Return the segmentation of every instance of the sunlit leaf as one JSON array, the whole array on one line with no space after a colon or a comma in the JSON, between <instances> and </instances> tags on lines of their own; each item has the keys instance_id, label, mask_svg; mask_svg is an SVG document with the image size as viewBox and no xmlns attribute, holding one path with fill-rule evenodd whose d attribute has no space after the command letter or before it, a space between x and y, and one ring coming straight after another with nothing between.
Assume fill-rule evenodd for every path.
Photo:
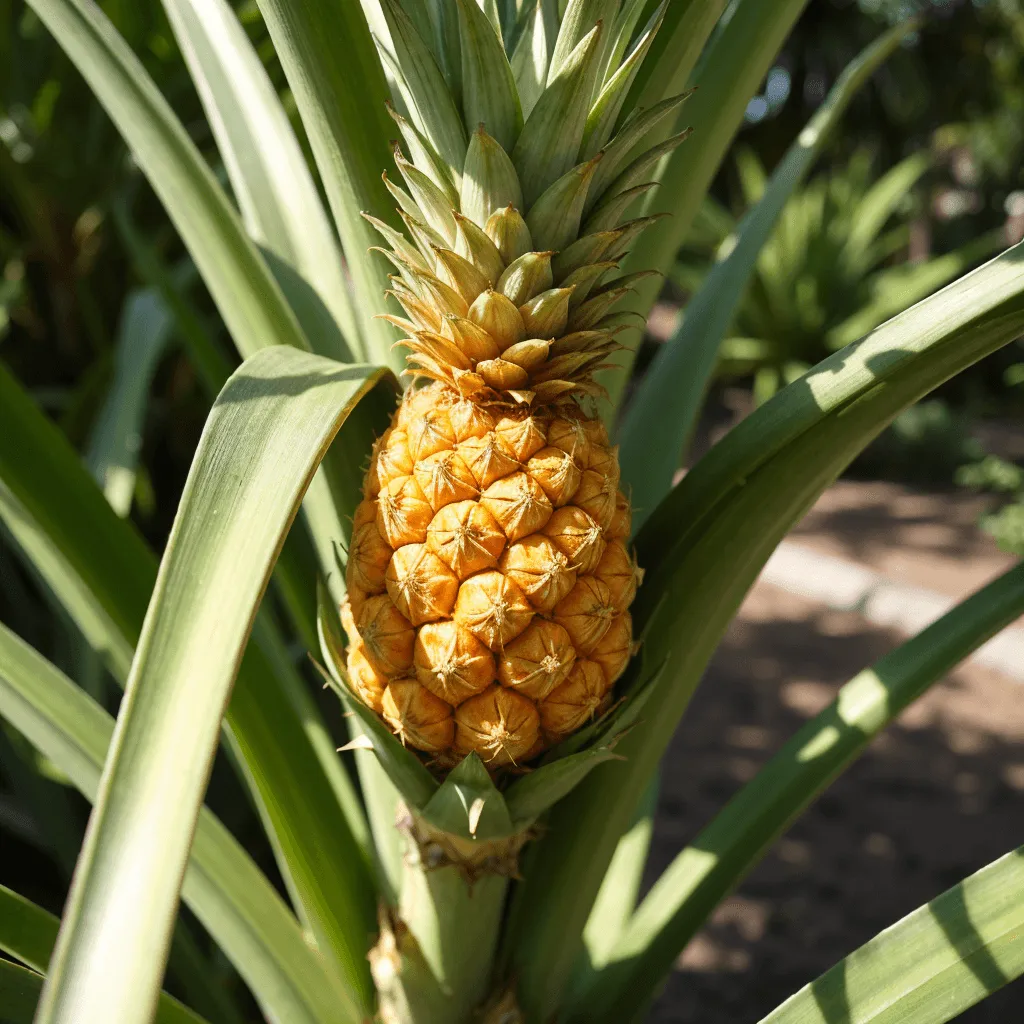
<instances>
[{"instance_id":1,"label":"sunlit leaf","mask_svg":"<svg viewBox=\"0 0 1024 1024\"><path fill-rule=\"evenodd\" d=\"M115 678L124 683L156 576L157 562L131 524L117 518L67 442L0 364L0 514L22 550L93 647L104 656ZM333 776L325 775L325 725L316 710L298 703L294 665L279 677L279 640L264 653L263 644L274 636L259 629L245 657L226 717L226 731L274 847L279 867L302 918L336 928L333 908L347 901L346 891L365 856L354 856L350 840L361 834L362 814L348 823L339 812L339 784L330 782L344 768L333 761ZM373 912L367 865L355 888L363 890L367 916ZM363 402L351 420L359 419Z\"/></svg>"},{"instance_id":2,"label":"sunlit leaf","mask_svg":"<svg viewBox=\"0 0 1024 1024\"><path fill-rule=\"evenodd\" d=\"M155 1003L191 837L216 748L220 723L272 565L312 474L350 408L372 387L379 370L363 367L350 368L281 346L251 358L233 375L215 403L198 448L165 552L127 685L125 698L40 1006L39 1021L60 1020L71 1011L82 1021L145 1018ZM369 927L357 864L343 864L349 884L334 891L348 903L335 905L332 919L311 921L318 938L337 958L349 987L339 1013L358 1022L370 1008L370 986L365 957ZM107 965L115 959L123 969L112 979ZM123 866L133 864L130 885Z\"/></svg>"},{"instance_id":3,"label":"sunlit leaf","mask_svg":"<svg viewBox=\"0 0 1024 1024\"><path fill-rule=\"evenodd\" d=\"M340 359L366 356L361 343L359 323L351 305L338 247L306 162L273 85L231 7L223 0L162 0L207 113L248 233L266 252L270 267L295 312L315 352Z\"/></svg>"},{"instance_id":4,"label":"sunlit leaf","mask_svg":"<svg viewBox=\"0 0 1024 1024\"><path fill-rule=\"evenodd\" d=\"M762 1024L829 1024L840 1019L846 1024L944 1024L1024 972L1024 848L1018 848L964 880L872 939L763 1019Z\"/></svg>"},{"instance_id":5,"label":"sunlit leaf","mask_svg":"<svg viewBox=\"0 0 1024 1024\"><path fill-rule=\"evenodd\" d=\"M310 949L295 918L254 862L216 817L204 808L200 813L183 888L183 898L237 968L268 1015L303 1024L335 1024L340 983ZM114 727L112 718L43 657L0 624L0 715L56 764L88 800L96 799L101 772ZM31 948L40 956L39 935Z\"/></svg>"},{"instance_id":6,"label":"sunlit leaf","mask_svg":"<svg viewBox=\"0 0 1024 1024\"><path fill-rule=\"evenodd\" d=\"M901 411L948 378L1024 332L1024 247L1018 246L876 330L859 344L835 354L748 417L685 476L648 520L637 539L639 562L649 571L633 609L635 626L644 639L643 657L667 665L639 720L615 749L627 761L599 766L556 809L560 830L526 852L523 882L513 896L507 948L516 951L523 995L533 1007L553 1006L579 948L577 943L613 852L722 634L775 546L842 470Z\"/></svg>"}]
</instances>

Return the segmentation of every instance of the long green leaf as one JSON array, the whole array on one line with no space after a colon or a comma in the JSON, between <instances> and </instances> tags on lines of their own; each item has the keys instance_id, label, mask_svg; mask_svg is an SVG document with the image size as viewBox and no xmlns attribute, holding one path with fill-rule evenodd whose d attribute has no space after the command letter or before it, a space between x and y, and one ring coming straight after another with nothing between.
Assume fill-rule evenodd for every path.
<instances>
[{"instance_id":1,"label":"long green leaf","mask_svg":"<svg viewBox=\"0 0 1024 1024\"><path fill-rule=\"evenodd\" d=\"M644 995L652 995L681 951L725 894L742 879L793 820L862 752L868 743L902 711L969 654L1024 613L1024 564L1017 565L845 685L830 706L803 726L752 781L748 783L673 862L651 889L590 985L573 1006L571 1020L594 1022L622 1020Z\"/></svg>"},{"instance_id":2,"label":"long green leaf","mask_svg":"<svg viewBox=\"0 0 1024 1024\"><path fill-rule=\"evenodd\" d=\"M845 1024L944 1024L1024 972L1024 846L983 868L874 938L766 1016L760 1024L829 1024L840 1020Z\"/></svg>"},{"instance_id":3,"label":"long green leaf","mask_svg":"<svg viewBox=\"0 0 1024 1024\"><path fill-rule=\"evenodd\" d=\"M347 367L281 346L258 354L236 371L214 405L193 462L149 606L38 1013L38 1021L146 1020L156 1002L190 843L215 752L220 723L274 561L312 475L343 420L380 371L364 367ZM365 960L368 937L359 866L345 863L334 867L349 873L348 885L334 890L347 901L334 905L332 918L313 921L318 940L337 957L349 987L339 1013L348 1020L361 1021L372 1005ZM121 967L115 976L108 969L113 961Z\"/></svg>"},{"instance_id":4,"label":"long green leaf","mask_svg":"<svg viewBox=\"0 0 1024 1024\"><path fill-rule=\"evenodd\" d=\"M588 919L584 933L586 968L587 976L607 963L635 911L654 828L654 817L657 804L658 786L653 779L645 794L632 825L620 840Z\"/></svg>"},{"instance_id":5,"label":"long green leaf","mask_svg":"<svg viewBox=\"0 0 1024 1024\"><path fill-rule=\"evenodd\" d=\"M702 287L687 307L682 324L667 344L662 346L633 401L620 430L624 477L635 508L635 526L639 526L669 489L700 409L708 381L713 373L720 344L749 283L760 254L795 188L803 181L852 99L875 71L918 23L909 21L888 31L863 50L843 71L824 102L782 159L761 199L739 225L730 255L711 270ZM649 443L652 436L659 437L656 446Z\"/></svg>"},{"instance_id":6,"label":"long green leaf","mask_svg":"<svg viewBox=\"0 0 1024 1024\"><path fill-rule=\"evenodd\" d=\"M190 361L205 390L212 398L221 388L234 367L227 359L176 279L174 274L132 220L127 204L122 200L115 200L112 204L113 220L137 273L149 287L159 293L168 309L173 314L178 334Z\"/></svg>"},{"instance_id":7,"label":"long green leaf","mask_svg":"<svg viewBox=\"0 0 1024 1024\"><path fill-rule=\"evenodd\" d=\"M687 86L702 51L726 6L727 0L673 0L668 7L663 25L637 75L627 98L625 108L650 107L670 96L680 93Z\"/></svg>"},{"instance_id":8,"label":"long green leaf","mask_svg":"<svg viewBox=\"0 0 1024 1024\"><path fill-rule=\"evenodd\" d=\"M321 957L311 950L295 918L251 858L214 815L204 808L200 813L182 897L237 968L269 1017L304 1024L336 1024L340 983ZM94 801L114 726L112 718L49 662L0 624L0 714L65 773L85 798Z\"/></svg>"},{"instance_id":9,"label":"long green leaf","mask_svg":"<svg viewBox=\"0 0 1024 1024\"><path fill-rule=\"evenodd\" d=\"M116 679L124 683L156 576L157 562L131 524L117 518L67 442L0 364L0 513L25 554L96 650L102 652ZM349 825L339 813L338 790L323 773L323 727L313 708L298 709L287 677L280 679L274 673L275 652L264 653L259 635L246 654L227 715L227 736L245 773L291 895L304 921L332 929L335 906L346 904L350 873L362 858L354 855L351 839L361 834L359 820ZM368 931L372 928L372 897L368 870L357 887L364 895Z\"/></svg>"},{"instance_id":10,"label":"long green leaf","mask_svg":"<svg viewBox=\"0 0 1024 1024\"><path fill-rule=\"evenodd\" d=\"M32 7L81 72L131 148L192 255L240 351L246 356L264 347L286 344L308 349L308 343L264 260L246 235L239 218L188 135L137 58L98 7L87 0L29 0Z\"/></svg>"},{"instance_id":11,"label":"long green leaf","mask_svg":"<svg viewBox=\"0 0 1024 1024\"><path fill-rule=\"evenodd\" d=\"M623 266L627 273L651 269L667 274L712 181L742 123L747 106L808 0L777 0L771 4L760 0L740 0L731 7L703 53L692 82L699 88L682 110L682 120L695 128L692 144L676 150L656 176L663 186L651 193L643 211L644 215L670 214L647 231ZM613 409L619 402L634 359L634 350L626 350L610 358L618 366L599 375L600 382L608 389ZM660 288L657 277L640 282L625 306L646 318Z\"/></svg>"},{"instance_id":12,"label":"long green leaf","mask_svg":"<svg viewBox=\"0 0 1024 1024\"><path fill-rule=\"evenodd\" d=\"M42 973L46 971L59 926L58 918L7 887L0 884L0 950L16 958L28 967Z\"/></svg>"},{"instance_id":13,"label":"long green leaf","mask_svg":"<svg viewBox=\"0 0 1024 1024\"><path fill-rule=\"evenodd\" d=\"M172 273L132 223L125 203L116 202L113 207L115 223L131 255L137 271L160 296L173 316L177 330L189 358L211 400L220 391L232 370ZM314 560L304 535L297 530L290 533L275 570L275 578L292 620L304 641L311 650L316 646L314 601L312 595L315 576ZM336 523L338 518L327 485L321 485L319 473L305 496L304 509L313 527L313 520L332 516L331 522ZM319 550L321 566L327 564Z\"/></svg>"},{"instance_id":14,"label":"long green leaf","mask_svg":"<svg viewBox=\"0 0 1024 1024\"><path fill-rule=\"evenodd\" d=\"M880 328L857 345L832 356L746 419L688 473L649 519L638 539L639 560L649 573L634 606L636 628L645 641L640 655L645 666L666 664L639 721L615 748L627 761L599 767L553 811L559 826L527 852L523 883L515 891L506 954L521 978L520 993L530 1012L550 1012L555 1008L588 913L613 852L722 634L774 547L846 465L903 409L961 370L1024 332L1024 246L1018 246Z\"/></svg>"},{"instance_id":15,"label":"long green leaf","mask_svg":"<svg viewBox=\"0 0 1024 1024\"><path fill-rule=\"evenodd\" d=\"M141 447L141 435L152 379L171 333L172 323L171 315L158 293L148 288L129 293L122 310L115 350L114 378L90 438L87 464L117 514L123 517L129 513L134 495L137 465Z\"/></svg>"},{"instance_id":16,"label":"long green leaf","mask_svg":"<svg viewBox=\"0 0 1024 1024\"><path fill-rule=\"evenodd\" d=\"M386 113L387 85L360 4L348 0L257 0L296 100L352 275L357 317L370 361L402 370L401 357L390 348L398 336L385 322L371 318L381 311L388 283L387 270L382 258L368 250L379 243L373 228L360 216L363 210L389 221L393 205L380 177L389 157L393 127Z\"/></svg>"},{"instance_id":17,"label":"long green leaf","mask_svg":"<svg viewBox=\"0 0 1024 1024\"><path fill-rule=\"evenodd\" d=\"M43 982L43 977L35 972L19 966L6 960L0 959L0 1007L2 1007L4 1024L32 1024L36 1007Z\"/></svg>"},{"instance_id":18,"label":"long green leaf","mask_svg":"<svg viewBox=\"0 0 1024 1024\"><path fill-rule=\"evenodd\" d=\"M42 974L46 971L59 926L59 919L8 888L0 885L0 949ZM155 1018L156 1024L204 1024L204 1019L167 994L161 993ZM5 1013L5 1006L0 1002L0 1013Z\"/></svg>"},{"instance_id":19,"label":"long green leaf","mask_svg":"<svg viewBox=\"0 0 1024 1024\"><path fill-rule=\"evenodd\" d=\"M680 551L728 498L738 496L756 473L826 421L835 422L868 399L881 400L883 387L891 391L894 381L919 375L930 380L945 372L945 380L982 355L1000 346L1017 320L1024 301L1024 248L1019 244L877 328L866 337L828 357L737 426L705 458L701 459L656 510L660 525L653 522L641 532L648 537L665 536L670 517L686 509L686 514L676 519L670 534L672 548Z\"/></svg>"},{"instance_id":20,"label":"long green leaf","mask_svg":"<svg viewBox=\"0 0 1024 1024\"><path fill-rule=\"evenodd\" d=\"M249 236L269 251L269 261L315 352L347 361L365 355L334 235L302 152L276 92L244 29L225 0L162 0L203 103Z\"/></svg>"}]
</instances>

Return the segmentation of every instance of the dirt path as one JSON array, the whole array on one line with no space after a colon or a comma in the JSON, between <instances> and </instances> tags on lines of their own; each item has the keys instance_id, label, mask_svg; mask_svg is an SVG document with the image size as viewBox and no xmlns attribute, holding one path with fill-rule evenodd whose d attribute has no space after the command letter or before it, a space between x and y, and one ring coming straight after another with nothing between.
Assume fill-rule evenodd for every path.
<instances>
[{"instance_id":1,"label":"dirt path","mask_svg":"<svg viewBox=\"0 0 1024 1024\"><path fill-rule=\"evenodd\" d=\"M896 581L960 598L1013 565L1016 558L998 549L990 537L976 527L977 519L991 503L990 497L973 495L962 491L922 493L895 483L841 480L828 490L789 536L805 546L867 566Z\"/></svg>"},{"instance_id":2,"label":"dirt path","mask_svg":"<svg viewBox=\"0 0 1024 1024\"><path fill-rule=\"evenodd\" d=\"M974 663L960 668L907 711L793 828L688 948L650 1019L658 1024L754 1024L783 999L886 926L1024 840L1024 690L1020 684ZM710 668L666 759L650 872L652 880L684 844L807 718L818 712L856 671L900 642L899 636L871 626L856 614L830 611L761 583L751 595ZM935 496L927 501L886 485L839 485L808 518L795 536L832 553L887 568L901 579L958 595L996 574L1010 562L972 528L973 510ZM960 1019L967 1024L1004 1024L1024 1020L1024 982L1009 987ZM877 525L881 513L888 517L888 529Z\"/></svg>"}]
</instances>

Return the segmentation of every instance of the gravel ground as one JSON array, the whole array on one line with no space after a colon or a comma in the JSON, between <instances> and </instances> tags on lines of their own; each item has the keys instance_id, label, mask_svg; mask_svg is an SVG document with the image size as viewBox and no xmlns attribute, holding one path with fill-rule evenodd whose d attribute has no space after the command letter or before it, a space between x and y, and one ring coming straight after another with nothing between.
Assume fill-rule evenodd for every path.
<instances>
[{"instance_id":1,"label":"gravel ground","mask_svg":"<svg viewBox=\"0 0 1024 1024\"><path fill-rule=\"evenodd\" d=\"M778 1003L886 926L1024 840L1024 712L1021 685L978 665L962 666L901 716L797 823L688 947L650 1018L656 1024L755 1024ZM900 637L871 626L856 614L830 611L762 583L753 591L708 672L666 759L648 882L658 875L680 848L807 718L819 712L847 679L900 641ZM959 1019L970 1024L1003 1024L1024 1020L1024 982L1009 986ZM973 549L969 576L988 578L1000 558ZM912 577L950 578L933 565L903 570Z\"/></svg>"}]
</instances>

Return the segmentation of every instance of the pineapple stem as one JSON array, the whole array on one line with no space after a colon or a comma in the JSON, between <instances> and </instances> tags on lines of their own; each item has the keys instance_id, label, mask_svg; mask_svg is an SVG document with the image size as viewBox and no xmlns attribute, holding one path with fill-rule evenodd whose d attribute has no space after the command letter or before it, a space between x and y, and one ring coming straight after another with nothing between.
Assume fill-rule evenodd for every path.
<instances>
[{"instance_id":1,"label":"pineapple stem","mask_svg":"<svg viewBox=\"0 0 1024 1024\"><path fill-rule=\"evenodd\" d=\"M519 849L531 834L493 844L483 843L480 857L460 859L457 851L466 841L428 826L418 816L407 811L399 814L398 828L406 845L397 907L382 922L382 936L371 956L374 978L380 997L381 1019L387 1024L466 1024L477 1019L478 1012L492 992L492 973L508 887Z\"/></svg>"}]
</instances>

